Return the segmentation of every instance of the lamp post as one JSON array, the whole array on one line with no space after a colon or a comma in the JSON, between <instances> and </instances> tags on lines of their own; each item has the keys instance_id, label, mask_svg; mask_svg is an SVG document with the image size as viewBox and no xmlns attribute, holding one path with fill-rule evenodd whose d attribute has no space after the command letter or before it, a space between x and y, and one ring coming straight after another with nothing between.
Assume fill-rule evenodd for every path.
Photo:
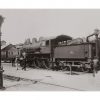
<instances>
[{"instance_id":1,"label":"lamp post","mask_svg":"<svg viewBox=\"0 0 100 100\"><path fill-rule=\"evenodd\" d=\"M0 14L0 89L4 89L3 84L3 69L1 65L1 27L4 20L4 19Z\"/></svg>"}]
</instances>

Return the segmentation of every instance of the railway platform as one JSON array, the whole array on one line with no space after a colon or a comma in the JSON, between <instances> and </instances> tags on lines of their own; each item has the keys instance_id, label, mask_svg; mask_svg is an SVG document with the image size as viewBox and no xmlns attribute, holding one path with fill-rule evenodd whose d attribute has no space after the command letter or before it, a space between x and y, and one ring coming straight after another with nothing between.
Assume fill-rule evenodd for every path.
<instances>
[{"instance_id":1,"label":"railway platform","mask_svg":"<svg viewBox=\"0 0 100 100\"><path fill-rule=\"evenodd\" d=\"M78 91L100 91L100 72L98 72L95 76L94 78L93 75L90 73L76 72L72 72L72 75L70 75L68 71L55 71L40 69L27 68L27 70L25 71L21 69L21 66L18 71L16 68L17 67L12 67L10 63L3 63L2 66L3 64L4 73L3 73L5 77L8 76L12 78L13 78L17 79L16 78L25 80L29 80L39 82L44 84L48 84L57 86L71 89ZM4 84L5 86L5 83Z\"/></svg>"}]
</instances>

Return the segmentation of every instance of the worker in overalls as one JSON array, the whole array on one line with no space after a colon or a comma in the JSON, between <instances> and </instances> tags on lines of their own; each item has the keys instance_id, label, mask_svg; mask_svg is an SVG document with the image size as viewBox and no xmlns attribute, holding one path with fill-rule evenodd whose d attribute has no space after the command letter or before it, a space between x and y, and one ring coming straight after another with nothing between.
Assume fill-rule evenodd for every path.
<instances>
[{"instance_id":1,"label":"worker in overalls","mask_svg":"<svg viewBox=\"0 0 100 100\"><path fill-rule=\"evenodd\" d=\"M22 70L23 70L27 71L26 70L27 58L25 51L23 54L24 59L23 57L23 65Z\"/></svg>"},{"instance_id":2,"label":"worker in overalls","mask_svg":"<svg viewBox=\"0 0 100 100\"><path fill-rule=\"evenodd\" d=\"M12 67L15 67L15 59L17 59L13 57L11 61L12 65Z\"/></svg>"},{"instance_id":3,"label":"worker in overalls","mask_svg":"<svg viewBox=\"0 0 100 100\"><path fill-rule=\"evenodd\" d=\"M23 65L22 70L25 70L26 72L26 62L27 64L26 59L25 57L23 60Z\"/></svg>"},{"instance_id":4,"label":"worker in overalls","mask_svg":"<svg viewBox=\"0 0 100 100\"><path fill-rule=\"evenodd\" d=\"M19 62L18 61L18 57L16 56L15 60L15 64L17 71L19 66L18 64Z\"/></svg>"},{"instance_id":5,"label":"worker in overalls","mask_svg":"<svg viewBox=\"0 0 100 100\"><path fill-rule=\"evenodd\" d=\"M95 77L95 75L97 72L99 60L98 61L97 57L93 57L95 58L91 60L91 66L93 73L93 77Z\"/></svg>"},{"instance_id":6,"label":"worker in overalls","mask_svg":"<svg viewBox=\"0 0 100 100\"><path fill-rule=\"evenodd\" d=\"M95 57L93 60L94 70L96 74L97 72L99 60Z\"/></svg>"},{"instance_id":7,"label":"worker in overalls","mask_svg":"<svg viewBox=\"0 0 100 100\"><path fill-rule=\"evenodd\" d=\"M22 55L19 60L20 66L23 67L23 61L24 57Z\"/></svg>"}]
</instances>

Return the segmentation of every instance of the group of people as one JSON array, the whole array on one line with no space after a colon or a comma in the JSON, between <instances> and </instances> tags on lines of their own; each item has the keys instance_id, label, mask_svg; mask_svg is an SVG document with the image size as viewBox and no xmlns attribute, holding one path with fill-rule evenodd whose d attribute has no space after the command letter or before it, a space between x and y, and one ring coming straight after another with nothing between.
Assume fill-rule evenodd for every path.
<instances>
[{"instance_id":1,"label":"group of people","mask_svg":"<svg viewBox=\"0 0 100 100\"><path fill-rule=\"evenodd\" d=\"M19 70L19 67L22 67L22 70L26 70L26 58L22 57L17 57L17 56L13 58L12 59L12 67L16 67L17 70Z\"/></svg>"}]
</instances>

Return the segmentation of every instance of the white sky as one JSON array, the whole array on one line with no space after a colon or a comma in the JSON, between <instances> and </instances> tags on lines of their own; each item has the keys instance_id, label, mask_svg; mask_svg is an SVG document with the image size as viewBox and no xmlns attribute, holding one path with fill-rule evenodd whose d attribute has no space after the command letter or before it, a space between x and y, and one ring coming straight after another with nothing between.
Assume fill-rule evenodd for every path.
<instances>
[{"instance_id":1,"label":"white sky","mask_svg":"<svg viewBox=\"0 0 100 100\"><path fill-rule=\"evenodd\" d=\"M81 37L85 37L92 33L95 28L99 28L100 30L100 10L92 10L94 9L89 10L83 9L85 10L77 10L59 9L51 9L53 10L48 9L42 10L44 9L33 9L25 10L27 9L21 10L20 9L14 10L15 9L9 10L4 9L0 10L0 16L1 14L4 18L5 16L5 20L2 26L2 39L6 40L9 44L9 42L14 44L16 43L25 42L23 41L27 38L31 38L35 37L39 38L41 36L46 37L58 35L63 34L71 36L74 38Z\"/></svg>"}]
</instances>

